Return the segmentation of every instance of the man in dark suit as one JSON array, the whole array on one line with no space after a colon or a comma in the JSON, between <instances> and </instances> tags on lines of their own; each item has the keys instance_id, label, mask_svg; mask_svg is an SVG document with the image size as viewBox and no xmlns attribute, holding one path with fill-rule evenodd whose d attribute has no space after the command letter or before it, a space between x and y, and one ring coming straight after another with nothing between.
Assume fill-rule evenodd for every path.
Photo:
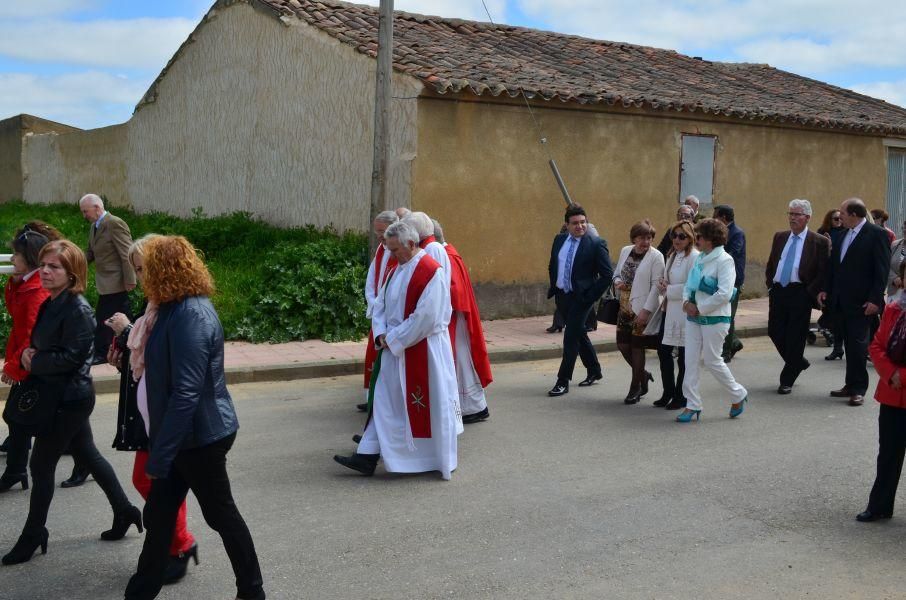
<instances>
[{"instance_id":1,"label":"man in dark suit","mask_svg":"<svg viewBox=\"0 0 906 600\"><path fill-rule=\"evenodd\" d=\"M737 353L743 349L743 344L735 334L735 321L741 289L744 283L746 260L746 240L744 231L735 224L735 212L732 206L726 205L718 205L714 207L713 217L726 225L728 229L728 236L724 249L734 260L736 275L734 285L735 293L731 301L731 320L729 330L724 342L722 353L725 362L729 363Z\"/></svg>"},{"instance_id":2,"label":"man in dark suit","mask_svg":"<svg viewBox=\"0 0 906 600\"><path fill-rule=\"evenodd\" d=\"M769 310L768 333L784 363L780 376L779 394L789 394L799 374L811 365L803 356L810 323L812 307L818 308L818 295L824 288L829 252L829 242L826 237L810 231L807 226L812 213L811 205L808 200L795 199L790 202L788 215L790 230L775 233L771 251L765 270L765 279L769 292Z\"/></svg>"},{"instance_id":3,"label":"man in dark suit","mask_svg":"<svg viewBox=\"0 0 906 600\"><path fill-rule=\"evenodd\" d=\"M657 246L657 250L666 257L672 246L673 241L671 237L673 223L671 223L665 228L666 231L661 241ZM676 221L688 221L692 222L695 214L693 209L689 206L685 204L680 204L676 213Z\"/></svg>"},{"instance_id":4,"label":"man in dark suit","mask_svg":"<svg viewBox=\"0 0 906 600\"><path fill-rule=\"evenodd\" d=\"M567 394L578 354L587 370L587 377L578 385L588 386L603 378L602 369L585 328L585 321L594 304L612 282L613 270L606 243L603 239L587 233L588 224L584 208L574 203L566 209L565 218L567 231L556 236L553 243L549 265L549 287L548 298L554 297L559 311L565 316L565 327L562 359L555 386L548 393L551 397Z\"/></svg>"},{"instance_id":5,"label":"man in dark suit","mask_svg":"<svg viewBox=\"0 0 906 600\"><path fill-rule=\"evenodd\" d=\"M866 220L868 212L863 202L857 198L850 198L842 203L840 209L843 225L849 230L838 244L833 247L825 286L818 298L820 303L829 302L836 317L838 330L844 334L846 359L846 376L844 388L830 392L832 397L848 397L850 406L861 406L868 386L868 375L866 365L870 321L882 309L890 258L890 246L886 231Z\"/></svg>"}]
</instances>

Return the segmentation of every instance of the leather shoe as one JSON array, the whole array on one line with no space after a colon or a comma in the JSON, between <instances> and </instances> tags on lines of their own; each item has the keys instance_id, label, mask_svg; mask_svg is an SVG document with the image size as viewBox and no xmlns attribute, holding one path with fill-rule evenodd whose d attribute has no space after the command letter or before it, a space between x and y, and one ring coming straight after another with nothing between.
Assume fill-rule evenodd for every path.
<instances>
[{"instance_id":1,"label":"leather shoe","mask_svg":"<svg viewBox=\"0 0 906 600\"><path fill-rule=\"evenodd\" d=\"M844 387L838 390L831 391L830 394L831 397L836 397L841 398L853 396L848 387L844 386Z\"/></svg>"},{"instance_id":2,"label":"leather shoe","mask_svg":"<svg viewBox=\"0 0 906 600\"><path fill-rule=\"evenodd\" d=\"M671 400L665 407L666 410L677 410L686 408L687 404L687 400L682 396L678 396Z\"/></svg>"},{"instance_id":3,"label":"leather shoe","mask_svg":"<svg viewBox=\"0 0 906 600\"><path fill-rule=\"evenodd\" d=\"M604 378L602 374L596 374L592 375L590 374L582 381L578 383L578 387L587 387L592 385L596 382Z\"/></svg>"},{"instance_id":4,"label":"leather shoe","mask_svg":"<svg viewBox=\"0 0 906 600\"><path fill-rule=\"evenodd\" d=\"M357 471L367 476L373 475L379 458L379 454L363 454L355 453L349 457L336 455L333 458L336 462L346 467Z\"/></svg>"},{"instance_id":5,"label":"leather shoe","mask_svg":"<svg viewBox=\"0 0 906 600\"><path fill-rule=\"evenodd\" d=\"M786 385L780 385L778 388L777 393L781 395L785 395L790 394L792 390L792 386Z\"/></svg>"},{"instance_id":6,"label":"leather shoe","mask_svg":"<svg viewBox=\"0 0 906 600\"><path fill-rule=\"evenodd\" d=\"M862 395L852 395L848 401L849 406L863 406L864 399Z\"/></svg>"},{"instance_id":7,"label":"leather shoe","mask_svg":"<svg viewBox=\"0 0 906 600\"><path fill-rule=\"evenodd\" d=\"M830 354L825 357L825 360L830 361L831 361L843 358L845 352L841 351L833 350Z\"/></svg>"},{"instance_id":8,"label":"leather shoe","mask_svg":"<svg viewBox=\"0 0 906 600\"><path fill-rule=\"evenodd\" d=\"M61 488L69 488L81 486L85 483L89 475L87 470L79 468L74 468L69 478L61 483Z\"/></svg>"},{"instance_id":9,"label":"leather shoe","mask_svg":"<svg viewBox=\"0 0 906 600\"><path fill-rule=\"evenodd\" d=\"M360 403L362 404L357 404L356 407L359 412L367 412L368 407L368 403Z\"/></svg>"},{"instance_id":10,"label":"leather shoe","mask_svg":"<svg viewBox=\"0 0 906 600\"><path fill-rule=\"evenodd\" d=\"M872 522L878 520L885 519L889 519L893 516L890 514L875 513L868 509L860 513L856 516L856 520L860 522Z\"/></svg>"},{"instance_id":11,"label":"leather shoe","mask_svg":"<svg viewBox=\"0 0 906 600\"><path fill-rule=\"evenodd\" d=\"M357 444L361 442L362 436L359 434L354 434L352 437L352 441Z\"/></svg>"},{"instance_id":12,"label":"leather shoe","mask_svg":"<svg viewBox=\"0 0 906 600\"><path fill-rule=\"evenodd\" d=\"M553 388L548 391L548 396L552 397L556 397L561 396L569 392L569 384L565 383L557 382Z\"/></svg>"},{"instance_id":13,"label":"leather shoe","mask_svg":"<svg viewBox=\"0 0 906 600\"><path fill-rule=\"evenodd\" d=\"M638 403L641 399L642 395L640 390L630 390L625 399L624 400L624 404L630 405Z\"/></svg>"},{"instance_id":14,"label":"leather shoe","mask_svg":"<svg viewBox=\"0 0 906 600\"><path fill-rule=\"evenodd\" d=\"M563 328L555 326L553 326L546 328L546 332L550 334L562 332Z\"/></svg>"},{"instance_id":15,"label":"leather shoe","mask_svg":"<svg viewBox=\"0 0 906 600\"><path fill-rule=\"evenodd\" d=\"M802 365L801 369L802 371L806 370L811 366L810 361L806 360L808 359L803 358L802 361Z\"/></svg>"},{"instance_id":16,"label":"leather shoe","mask_svg":"<svg viewBox=\"0 0 906 600\"><path fill-rule=\"evenodd\" d=\"M464 424L470 424L480 422L485 420L489 418L489 411L487 407L481 411L474 413L462 416L462 420Z\"/></svg>"}]
</instances>

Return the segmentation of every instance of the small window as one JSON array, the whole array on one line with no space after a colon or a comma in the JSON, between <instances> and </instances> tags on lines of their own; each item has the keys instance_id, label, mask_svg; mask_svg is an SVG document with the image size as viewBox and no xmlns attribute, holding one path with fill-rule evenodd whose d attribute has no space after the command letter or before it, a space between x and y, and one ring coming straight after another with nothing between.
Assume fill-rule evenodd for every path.
<instances>
[{"instance_id":1,"label":"small window","mask_svg":"<svg viewBox=\"0 0 906 600\"><path fill-rule=\"evenodd\" d=\"M713 199L714 164L716 137L703 135L683 134L682 139L682 149L680 167L680 187L679 202L690 195L696 196L700 202L700 212L709 214Z\"/></svg>"}]
</instances>

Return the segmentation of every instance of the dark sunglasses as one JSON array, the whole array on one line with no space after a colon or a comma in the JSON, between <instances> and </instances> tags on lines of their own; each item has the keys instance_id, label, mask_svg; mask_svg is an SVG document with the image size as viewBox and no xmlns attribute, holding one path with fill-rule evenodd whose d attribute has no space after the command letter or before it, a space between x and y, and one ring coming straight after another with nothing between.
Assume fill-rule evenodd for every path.
<instances>
[{"instance_id":1,"label":"dark sunglasses","mask_svg":"<svg viewBox=\"0 0 906 600\"><path fill-rule=\"evenodd\" d=\"M678 232L671 232L670 236L672 240L673 239L686 240L690 238L686 234L682 232L676 233Z\"/></svg>"}]
</instances>

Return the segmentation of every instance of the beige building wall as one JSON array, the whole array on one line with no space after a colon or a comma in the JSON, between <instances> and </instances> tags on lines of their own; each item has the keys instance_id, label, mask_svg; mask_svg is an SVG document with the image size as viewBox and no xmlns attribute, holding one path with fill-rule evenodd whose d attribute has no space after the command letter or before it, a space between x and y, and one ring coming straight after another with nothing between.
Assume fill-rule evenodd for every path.
<instances>
[{"instance_id":1,"label":"beige building wall","mask_svg":"<svg viewBox=\"0 0 906 600\"><path fill-rule=\"evenodd\" d=\"M763 289L758 266L766 262L773 232L788 227L785 215L789 199L806 198L813 202L816 229L825 210L856 194L870 206L885 205L886 153L880 138L736 123L599 111L539 108L535 111L573 200L583 205L600 233L608 242L613 260L628 242L628 230L635 221L649 217L658 229L658 240L675 213L679 195L679 167L683 132L718 136L715 166L714 202L734 205L738 224L746 231L749 263L747 290ZM413 205L439 219L449 242L455 244L469 266L484 312L498 316L525 314L546 310L547 267L552 239L562 223L565 204L547 164L548 156L525 106L425 98L419 101L419 154L414 166Z\"/></svg>"},{"instance_id":2,"label":"beige building wall","mask_svg":"<svg viewBox=\"0 0 906 600\"><path fill-rule=\"evenodd\" d=\"M23 143L25 136L31 133L39 134L53 132L71 132L80 130L70 126L25 114L22 114L0 121L0 202L24 198L23 175Z\"/></svg>"}]
</instances>

